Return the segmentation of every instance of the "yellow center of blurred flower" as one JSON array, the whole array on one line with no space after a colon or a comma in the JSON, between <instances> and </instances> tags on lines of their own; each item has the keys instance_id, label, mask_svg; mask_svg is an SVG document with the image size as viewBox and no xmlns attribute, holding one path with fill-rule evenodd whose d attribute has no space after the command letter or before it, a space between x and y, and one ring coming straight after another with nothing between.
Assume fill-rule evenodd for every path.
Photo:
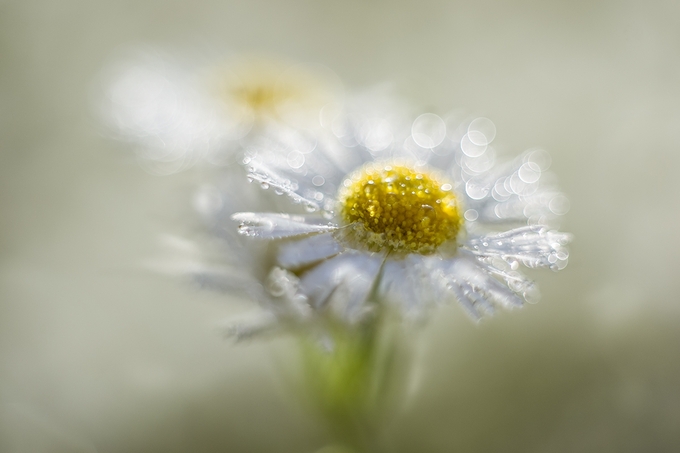
<instances>
[{"instance_id":1,"label":"yellow center of blurred flower","mask_svg":"<svg viewBox=\"0 0 680 453\"><path fill-rule=\"evenodd\" d=\"M276 80L265 81L261 80L249 84L247 83L240 86L234 87L231 91L233 98L242 105L253 111L259 115L276 115L277 109L293 96L292 90L285 87L276 86Z\"/></svg>"},{"instance_id":2,"label":"yellow center of blurred flower","mask_svg":"<svg viewBox=\"0 0 680 453\"><path fill-rule=\"evenodd\" d=\"M308 122L318 123L319 110L325 105L334 100L335 92L330 78L321 72L315 71L304 66L271 59L255 57L247 57L231 62L213 73L216 94L224 103L230 114L259 121L276 120L291 124L297 127L308 128Z\"/></svg>"},{"instance_id":3,"label":"yellow center of blurred flower","mask_svg":"<svg viewBox=\"0 0 680 453\"><path fill-rule=\"evenodd\" d=\"M339 194L340 214L344 222L352 228L354 237L370 249L379 250L386 248L397 253L409 253L430 254L447 241L455 239L463 223L456 197L452 191L452 185L439 179L432 173L400 165L379 165L370 162L345 180Z\"/></svg>"}]
</instances>

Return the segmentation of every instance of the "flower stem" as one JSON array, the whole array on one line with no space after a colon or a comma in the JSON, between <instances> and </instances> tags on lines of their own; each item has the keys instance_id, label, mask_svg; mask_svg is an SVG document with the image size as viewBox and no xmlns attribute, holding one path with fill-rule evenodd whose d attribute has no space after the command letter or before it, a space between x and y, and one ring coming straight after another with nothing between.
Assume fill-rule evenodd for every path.
<instances>
[{"instance_id":1,"label":"flower stem","mask_svg":"<svg viewBox=\"0 0 680 453\"><path fill-rule=\"evenodd\" d=\"M396 368L398 347L396 339L398 323L388 322L384 314L372 318L356 326L334 325L329 327L326 342L306 337L301 340L301 347L306 389L313 404L325 419L334 437L340 442L358 451L375 453L382 450L379 439L386 420L386 410L393 394L395 379L399 374Z\"/></svg>"}]
</instances>

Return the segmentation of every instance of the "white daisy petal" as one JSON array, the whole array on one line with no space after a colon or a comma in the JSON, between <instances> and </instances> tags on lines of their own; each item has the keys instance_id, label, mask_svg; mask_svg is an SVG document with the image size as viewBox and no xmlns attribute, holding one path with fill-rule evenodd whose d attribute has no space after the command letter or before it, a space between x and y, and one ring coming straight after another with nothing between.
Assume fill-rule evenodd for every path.
<instances>
[{"instance_id":1,"label":"white daisy petal","mask_svg":"<svg viewBox=\"0 0 680 453\"><path fill-rule=\"evenodd\" d=\"M191 272L190 276L201 288L224 292L239 292L245 294L254 300L264 300L266 292L260 283L251 275L241 275L235 272L227 270L209 270L204 270Z\"/></svg>"},{"instance_id":2,"label":"white daisy petal","mask_svg":"<svg viewBox=\"0 0 680 453\"><path fill-rule=\"evenodd\" d=\"M485 313L493 314L493 305L478 293L476 289L472 285L464 281L449 285L449 289L453 292L456 298L464 310L473 320L477 321L481 319Z\"/></svg>"},{"instance_id":3,"label":"white daisy petal","mask_svg":"<svg viewBox=\"0 0 680 453\"><path fill-rule=\"evenodd\" d=\"M554 175L547 171L545 160L549 157L545 151L536 150L526 152L518 158L504 165L491 165L488 170L467 175L464 166L459 169L465 182L465 192L468 197L468 207L478 212L480 222L497 223L523 223L528 222L533 224L544 223L566 213L566 197L559 191L554 183Z\"/></svg>"},{"instance_id":4,"label":"white daisy petal","mask_svg":"<svg viewBox=\"0 0 680 453\"><path fill-rule=\"evenodd\" d=\"M300 291L300 279L292 273L284 269L278 267L274 267L267 278L267 286L272 297L278 300L273 303L271 309L276 312L281 319L297 322L303 321L311 317L311 308L308 301L308 297Z\"/></svg>"},{"instance_id":5,"label":"white daisy petal","mask_svg":"<svg viewBox=\"0 0 680 453\"><path fill-rule=\"evenodd\" d=\"M276 316L269 312L265 312L241 321L235 321L229 320L223 323L219 328L226 337L235 339L237 341L241 341L261 336L275 332L281 327Z\"/></svg>"},{"instance_id":6,"label":"white daisy petal","mask_svg":"<svg viewBox=\"0 0 680 453\"><path fill-rule=\"evenodd\" d=\"M501 233L472 238L467 241L466 247L479 257L486 258L498 257L516 267L516 263L520 263L530 268L536 268L541 267L559 270L566 266L568 258L568 252L565 246L571 241L571 234L550 230L543 226L528 226Z\"/></svg>"},{"instance_id":7,"label":"white daisy petal","mask_svg":"<svg viewBox=\"0 0 680 453\"><path fill-rule=\"evenodd\" d=\"M294 270L302 268L314 263L338 254L343 250L342 246L336 241L330 233L325 233L312 236L297 241L284 244L280 247L277 258L278 264L285 268Z\"/></svg>"},{"instance_id":8,"label":"white daisy petal","mask_svg":"<svg viewBox=\"0 0 680 453\"><path fill-rule=\"evenodd\" d=\"M423 256L413 254L399 260L389 260L385 262L381 276L378 290L381 298L399 308L409 317L418 318L423 314L425 308L437 298L433 291L433 286L426 283L430 280L427 275L429 270L426 261Z\"/></svg>"},{"instance_id":9,"label":"white daisy petal","mask_svg":"<svg viewBox=\"0 0 680 453\"><path fill-rule=\"evenodd\" d=\"M249 163L248 178L251 180L259 183L263 189L272 189L278 194L288 196L294 203L302 205L309 212L319 211L322 205L313 198L307 197L300 193L300 185L294 180L281 176L261 163L255 162ZM322 195L324 193L318 192Z\"/></svg>"},{"instance_id":10,"label":"white daisy petal","mask_svg":"<svg viewBox=\"0 0 680 453\"><path fill-rule=\"evenodd\" d=\"M321 263L304 274L301 278L300 287L302 292L308 296L312 305L318 309L326 308L330 310L337 316L351 323L355 323L365 316L371 309L366 303L373 289L375 280L382 264L384 257L378 254L354 253L343 253Z\"/></svg>"},{"instance_id":11,"label":"white daisy petal","mask_svg":"<svg viewBox=\"0 0 680 453\"><path fill-rule=\"evenodd\" d=\"M506 262L492 259L489 263L484 260L478 260L478 263L491 274L495 275L503 279L509 288L516 293L522 296L524 300L530 303L536 303L540 298L540 292L537 285L530 279L519 271L515 270Z\"/></svg>"},{"instance_id":12,"label":"white daisy petal","mask_svg":"<svg viewBox=\"0 0 680 453\"><path fill-rule=\"evenodd\" d=\"M251 213L244 212L234 214L231 218L239 223L239 232L244 235L266 239L278 239L316 233L321 233L335 230L337 227L324 221L324 219L295 215L268 213Z\"/></svg>"},{"instance_id":13,"label":"white daisy petal","mask_svg":"<svg viewBox=\"0 0 680 453\"><path fill-rule=\"evenodd\" d=\"M439 288L450 290L466 311L475 319L479 319L485 314L492 314L494 305L510 308L522 306L523 302L522 298L487 272L478 262L466 254L460 254L451 260L442 260L432 276L432 280Z\"/></svg>"}]
</instances>

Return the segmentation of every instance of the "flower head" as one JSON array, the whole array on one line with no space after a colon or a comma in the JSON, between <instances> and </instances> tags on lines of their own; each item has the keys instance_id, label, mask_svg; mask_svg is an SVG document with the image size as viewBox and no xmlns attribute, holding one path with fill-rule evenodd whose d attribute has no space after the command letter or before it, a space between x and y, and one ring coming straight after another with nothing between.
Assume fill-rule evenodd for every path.
<instances>
[{"instance_id":1,"label":"flower head","mask_svg":"<svg viewBox=\"0 0 680 453\"><path fill-rule=\"evenodd\" d=\"M243 145L269 129L312 129L318 125L319 111L326 105L338 102L340 89L339 84L331 72L320 67L311 67L265 59L234 58L221 65L192 65L179 63L175 59L152 52L136 52L134 57L119 62L106 72L101 110L106 123L116 136L132 143L138 148L138 156L143 167L152 173L169 174L184 170L199 162L222 163L239 160Z\"/></svg>"},{"instance_id":2,"label":"flower head","mask_svg":"<svg viewBox=\"0 0 680 453\"><path fill-rule=\"evenodd\" d=\"M339 89L339 84L328 70L322 68L280 61L269 58L255 57L242 57L231 61L212 71L209 77L213 91L225 106L258 123L265 123L274 121L305 129L318 125L319 111L326 105L336 103Z\"/></svg>"},{"instance_id":3,"label":"flower head","mask_svg":"<svg viewBox=\"0 0 680 453\"><path fill-rule=\"evenodd\" d=\"M327 313L351 323L364 318L379 304L398 305L406 314L420 315L429 305L457 299L475 319L494 310L494 306L515 307L538 296L536 285L519 271L519 266L561 269L567 264L569 235L552 230L548 225L565 210L566 199L554 186L547 170L548 156L544 151L531 151L510 162L497 162L491 145L493 125L485 119L464 122L446 132L446 123L436 115L428 114L429 127L422 127L422 116L415 120L409 134L392 133L393 141L377 151L356 142L353 146L343 146L342 141L317 136L304 152L298 146L268 142L251 151L246 159L250 179L304 207L300 212L292 204L288 213L238 213L233 216L242 234L277 241L276 264L289 275L299 278L299 293L316 312ZM366 134L365 125L357 129Z\"/></svg>"}]
</instances>

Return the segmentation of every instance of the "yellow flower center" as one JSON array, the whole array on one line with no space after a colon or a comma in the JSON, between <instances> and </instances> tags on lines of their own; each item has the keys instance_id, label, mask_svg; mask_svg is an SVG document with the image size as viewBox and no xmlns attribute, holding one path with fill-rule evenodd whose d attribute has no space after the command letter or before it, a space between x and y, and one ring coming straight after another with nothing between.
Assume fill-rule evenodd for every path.
<instances>
[{"instance_id":1,"label":"yellow flower center","mask_svg":"<svg viewBox=\"0 0 680 453\"><path fill-rule=\"evenodd\" d=\"M273 80L268 84L264 81L247 85L246 84L232 89L232 94L235 100L253 111L259 115L267 114L276 115L276 110L292 96L291 90L281 87L276 87L276 81Z\"/></svg>"},{"instance_id":2,"label":"yellow flower center","mask_svg":"<svg viewBox=\"0 0 680 453\"><path fill-rule=\"evenodd\" d=\"M266 120L275 120L288 122L302 121L304 125L309 117L318 123L318 111L325 105L334 100L334 86L329 78L322 72L315 71L299 65L293 65L287 62L254 57L247 58L230 62L228 66L216 69L212 76L216 95L224 102L230 113L250 117L257 121Z\"/></svg>"},{"instance_id":3,"label":"yellow flower center","mask_svg":"<svg viewBox=\"0 0 680 453\"><path fill-rule=\"evenodd\" d=\"M380 250L386 248L397 253L409 253L430 254L445 242L455 239L463 223L456 197L452 191L452 185L442 181L430 172L421 171L402 165L381 165L370 163L358 170L345 180L339 193L340 213L343 220L349 227L351 235L372 250Z\"/></svg>"}]
</instances>

